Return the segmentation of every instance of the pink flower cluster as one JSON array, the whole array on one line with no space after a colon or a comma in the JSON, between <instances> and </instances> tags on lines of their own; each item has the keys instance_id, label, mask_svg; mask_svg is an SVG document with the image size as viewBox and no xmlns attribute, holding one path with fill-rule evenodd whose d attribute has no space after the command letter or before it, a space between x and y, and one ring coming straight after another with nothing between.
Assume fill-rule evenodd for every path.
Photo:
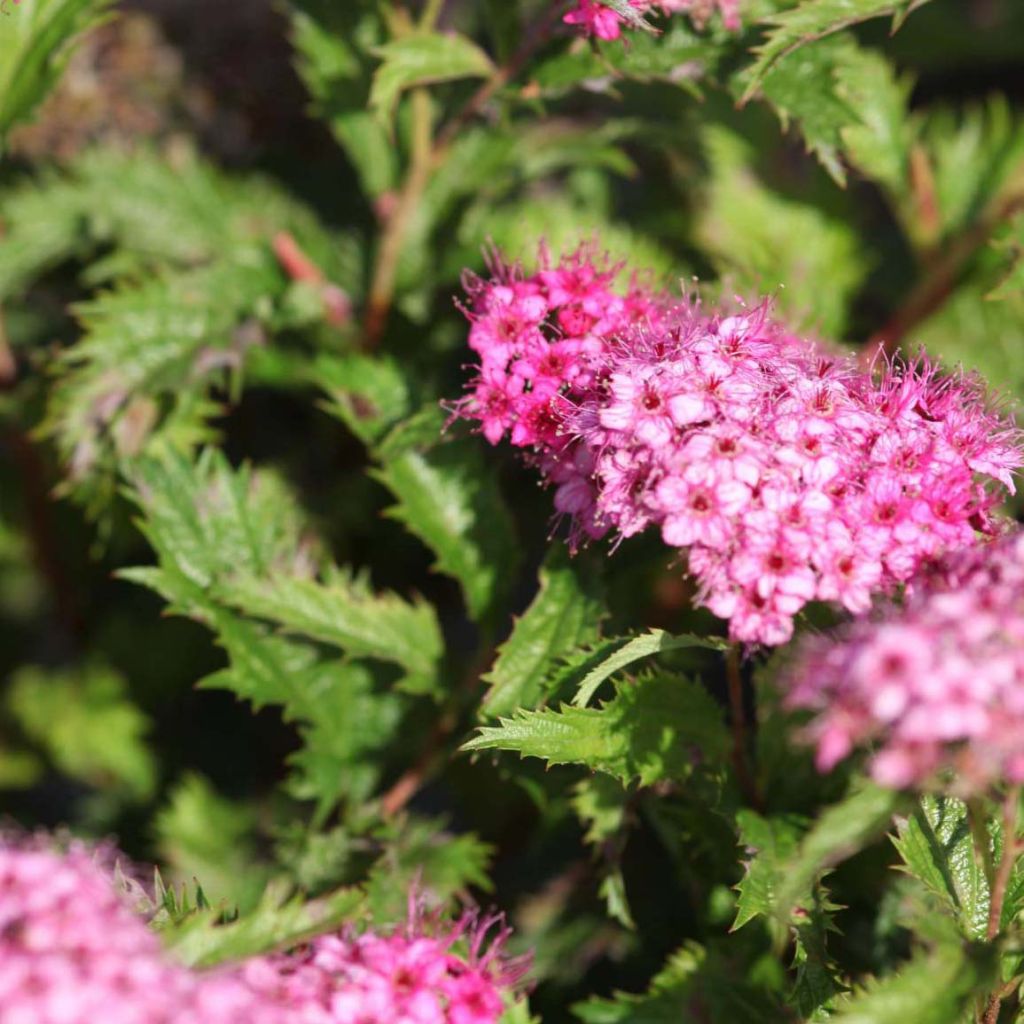
<instances>
[{"instance_id":1,"label":"pink flower cluster","mask_svg":"<svg viewBox=\"0 0 1024 1024\"><path fill-rule=\"evenodd\" d=\"M518 982L523 966L499 959L506 933L502 929L484 951L486 934L498 919L490 918L479 923L469 915L452 930L433 935L416 923L402 933L324 936L298 952L252 960L243 967L244 977L253 989L294 1009L296 1024L495 1024L503 1012L502 990ZM455 954L451 948L461 938L469 943L468 959Z\"/></svg>"},{"instance_id":2,"label":"pink flower cluster","mask_svg":"<svg viewBox=\"0 0 1024 1024\"><path fill-rule=\"evenodd\" d=\"M950 554L922 572L902 606L892 606L872 619L855 620L840 631L838 638L814 637L806 642L786 676L789 703L819 712L810 727L820 769L828 770L861 743L878 747L871 761L872 774L880 784L898 788L936 783L942 770L955 769L957 790L963 794L978 793L997 781L1024 782L1024 533L1016 531L1000 539Z\"/></svg>"},{"instance_id":3,"label":"pink flower cluster","mask_svg":"<svg viewBox=\"0 0 1024 1024\"><path fill-rule=\"evenodd\" d=\"M260 998L232 972L194 973L164 957L158 939L115 889L109 871L96 862L91 851L75 844L63 857L40 845L0 843L0 1024L238 1024L284 1024L283 1010Z\"/></svg>"},{"instance_id":4,"label":"pink flower cluster","mask_svg":"<svg viewBox=\"0 0 1024 1024\"><path fill-rule=\"evenodd\" d=\"M76 843L62 856L44 842L0 840L0 1024L311 1024L495 1024L503 1011L502 990L518 981L523 967L500 959L506 932L502 929L484 952L485 934L497 919L487 919L478 926L470 916L445 933L429 934L417 924L396 935L325 936L294 952L251 959L233 967L201 972L188 969L165 956L159 940L115 885L109 868L97 860L96 852ZM468 959L457 956L452 947L463 939L469 945Z\"/></svg>"},{"instance_id":5,"label":"pink flower cluster","mask_svg":"<svg viewBox=\"0 0 1024 1024\"><path fill-rule=\"evenodd\" d=\"M687 11L696 23L703 24L708 18L715 6L719 8L725 27L734 32L741 27L739 15L740 0L623 0L621 6L634 14L637 20L650 13L661 12L668 14ZM628 27L631 19L628 14L621 13L601 0L576 0L576 5L563 17L565 23L580 27L585 34L607 41L613 41L621 37L623 26Z\"/></svg>"},{"instance_id":6,"label":"pink flower cluster","mask_svg":"<svg viewBox=\"0 0 1024 1024\"><path fill-rule=\"evenodd\" d=\"M657 526L666 544L685 553L703 604L729 622L732 640L778 645L791 638L794 616L811 600L833 601L858 614L869 607L872 594L904 582L925 561L996 529L992 511L1022 460L1022 434L987 407L981 382L960 372L945 377L925 360L864 371L852 357L826 352L789 334L768 318L766 306L731 317L707 316L691 302L658 296L634 282L621 296L613 287L617 269L598 263L585 248L554 265L544 252L536 274L496 264L490 281L468 277L470 346L480 358L479 371L455 413L476 422L492 445L508 435L513 445L526 449L554 491L555 510L572 519L571 542L615 530L621 538Z\"/></svg>"}]
</instances>

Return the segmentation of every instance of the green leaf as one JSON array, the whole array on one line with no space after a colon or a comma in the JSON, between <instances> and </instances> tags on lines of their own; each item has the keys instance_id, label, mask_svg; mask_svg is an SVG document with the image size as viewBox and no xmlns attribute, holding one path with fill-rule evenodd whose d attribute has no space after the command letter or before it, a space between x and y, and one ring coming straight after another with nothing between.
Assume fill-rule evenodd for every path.
<instances>
[{"instance_id":1,"label":"green leaf","mask_svg":"<svg viewBox=\"0 0 1024 1024\"><path fill-rule=\"evenodd\" d=\"M795 852L806 829L806 823L803 819L792 816L765 818L751 810L743 808L736 815L740 844L745 850L744 876L736 886L738 894L735 919L732 925L733 932L758 917L773 918L776 908L776 893L784 877L789 861Z\"/></svg>"},{"instance_id":2,"label":"green leaf","mask_svg":"<svg viewBox=\"0 0 1024 1024\"><path fill-rule=\"evenodd\" d=\"M6 135L14 124L26 118L56 84L65 67L71 46L76 36L97 23L111 4L111 0L29 0L16 8L5 10L0 18L0 150Z\"/></svg>"},{"instance_id":3,"label":"green leaf","mask_svg":"<svg viewBox=\"0 0 1024 1024\"><path fill-rule=\"evenodd\" d=\"M186 883L194 879L201 884L205 894L217 906L224 900L245 912L258 902L268 878L267 867L257 862L255 842L256 814L250 807L220 797L206 779L196 774L187 774L175 785L155 821L156 838L162 862L173 868L176 875Z\"/></svg>"},{"instance_id":4,"label":"green leaf","mask_svg":"<svg viewBox=\"0 0 1024 1024\"><path fill-rule=\"evenodd\" d=\"M913 340L948 365L962 364L967 370L974 370L1018 402L1024 397L1024 352L1020 344L1020 325L1024 316L1024 292L1015 293L1012 288L1000 288L1000 283L1005 280L1006 264L1001 254L993 248L981 255L976 266L956 288L945 303L914 332ZM1012 226L999 238L1007 238ZM978 338L985 338L984 344L978 344Z\"/></svg>"},{"instance_id":5,"label":"green leaf","mask_svg":"<svg viewBox=\"0 0 1024 1024\"><path fill-rule=\"evenodd\" d=\"M647 633L632 637L613 638L601 643L601 657L599 663L589 671L582 681L572 703L579 708L585 707L603 682L627 666L658 653L687 648L701 648L720 651L727 650L728 642L721 638L706 638L689 634L675 635L663 630L652 630Z\"/></svg>"},{"instance_id":6,"label":"green leaf","mask_svg":"<svg viewBox=\"0 0 1024 1024\"><path fill-rule=\"evenodd\" d=\"M918 128L933 182L931 235L925 235L923 241L931 245L968 229L1004 195L1016 192L1024 183L1024 121L1003 95L998 94L981 103L959 108L932 106L919 116Z\"/></svg>"},{"instance_id":7,"label":"green leaf","mask_svg":"<svg viewBox=\"0 0 1024 1024\"><path fill-rule=\"evenodd\" d=\"M601 846L622 832L626 819L626 810L631 794L610 776L596 775L580 781L573 791L572 804L575 813L585 827L584 841L590 845Z\"/></svg>"},{"instance_id":8,"label":"green leaf","mask_svg":"<svg viewBox=\"0 0 1024 1024\"><path fill-rule=\"evenodd\" d=\"M858 48L849 51L835 66L835 94L856 113L856 121L841 126L840 134L846 158L861 174L885 188L897 200L905 196L908 190L909 156L913 132L909 119L909 101L913 82L906 76L898 77L890 61L877 51Z\"/></svg>"},{"instance_id":9,"label":"green leaf","mask_svg":"<svg viewBox=\"0 0 1024 1024\"><path fill-rule=\"evenodd\" d=\"M328 411L342 420L355 436L369 446L379 442L396 423L410 412L409 386L397 364L387 357L370 357L357 353L348 353L343 355L323 354L309 372L312 379L329 397Z\"/></svg>"},{"instance_id":10,"label":"green leaf","mask_svg":"<svg viewBox=\"0 0 1024 1024\"><path fill-rule=\"evenodd\" d=\"M224 601L247 615L270 621L289 633L341 648L353 657L369 657L401 666L408 674L404 685L410 692L425 693L434 690L443 643L433 607L419 599L409 602L392 593L375 594L366 579L337 568L323 582L280 574L259 578L235 577L221 590L220 595Z\"/></svg>"},{"instance_id":11,"label":"green leaf","mask_svg":"<svg viewBox=\"0 0 1024 1024\"><path fill-rule=\"evenodd\" d=\"M207 451L194 464L181 457L141 461L134 474L134 499L144 513L142 528L157 553L159 567L123 571L122 576L158 591L176 612L193 617L212 629L229 657L229 667L204 680L203 686L228 689L256 706L277 705L298 727L304 743L293 759L292 795L317 801L317 817L322 820L341 798L360 803L370 798L380 778L382 749L395 733L404 710L401 697L385 688L369 665L323 656L315 645L281 637L238 614L238 606L272 620L281 612L281 625L331 645L341 645L348 656L368 655L406 668L414 688L432 687L441 644L434 611L422 603L408 604L395 595L373 595L365 582L333 568L323 584L312 578L322 561L295 499L275 474L243 467L234 471L220 452Z\"/></svg>"},{"instance_id":12,"label":"green leaf","mask_svg":"<svg viewBox=\"0 0 1024 1024\"><path fill-rule=\"evenodd\" d=\"M453 33L432 33L416 32L385 44L376 51L382 62L374 75L369 101L372 109L389 121L399 96L405 90L414 87L476 77L485 77L492 73L493 65L486 53L466 37Z\"/></svg>"},{"instance_id":13,"label":"green leaf","mask_svg":"<svg viewBox=\"0 0 1024 1024\"><path fill-rule=\"evenodd\" d=\"M766 993L759 990L739 973L728 955L713 949L707 950L694 942L689 942L671 956L667 964L652 981L648 992L641 995L617 992L610 998L592 998L573 1007L574 1015L586 1024L678 1024L683 1021L706 1019L710 1021L741 1021L745 1024L774 1024L785 1019L785 1011Z\"/></svg>"},{"instance_id":14,"label":"green leaf","mask_svg":"<svg viewBox=\"0 0 1024 1024\"><path fill-rule=\"evenodd\" d=\"M560 710L518 711L513 717L500 719L500 726L480 728L478 736L463 745L465 750L498 749L516 751L523 757L539 757L551 764L579 764L614 776L626 785L637 778L642 786L664 779L681 779L690 775L697 763L720 762L728 755L730 740L720 708L700 684L671 674L657 674L618 685L615 697L597 709L562 704Z\"/></svg>"},{"instance_id":15,"label":"green leaf","mask_svg":"<svg viewBox=\"0 0 1024 1024\"><path fill-rule=\"evenodd\" d=\"M167 925L162 930L162 936L174 958L187 966L204 968L269 952L288 949L360 916L364 906L364 894L356 888L341 889L315 900L305 901L300 896L291 896L288 887L281 882L268 885L258 905L251 911L227 923L222 923L223 910L216 908L196 912L178 925Z\"/></svg>"},{"instance_id":16,"label":"green leaf","mask_svg":"<svg viewBox=\"0 0 1024 1024\"><path fill-rule=\"evenodd\" d=\"M769 70L761 85L761 94L777 113L784 128L794 121L810 150L840 186L846 186L845 158L863 173L888 187L897 199L905 193L911 134L907 106L909 83L897 81L892 65L878 52L861 48L851 34L843 33L815 42Z\"/></svg>"},{"instance_id":17,"label":"green leaf","mask_svg":"<svg viewBox=\"0 0 1024 1024\"><path fill-rule=\"evenodd\" d=\"M292 43L296 51L298 71L313 98L313 110L328 126L357 170L363 188L370 197L377 197L396 186L398 178L398 159L393 141L379 119L366 110L374 61L372 54L384 39L385 31L377 5L356 0L340 4L325 0L293 0L289 5L292 23Z\"/></svg>"},{"instance_id":18,"label":"green leaf","mask_svg":"<svg viewBox=\"0 0 1024 1024\"><path fill-rule=\"evenodd\" d=\"M996 241L997 248L1007 257L1008 268L997 286L987 297L992 300L1024 300L1024 213L1018 213L1008 224L1005 234Z\"/></svg>"},{"instance_id":19,"label":"green leaf","mask_svg":"<svg viewBox=\"0 0 1024 1024\"><path fill-rule=\"evenodd\" d=\"M841 335L846 322L848 305L866 275L867 267L862 242L849 224L814 206L784 196L769 189L754 173L754 153L744 141L724 129L715 128L705 131L705 146L711 166L710 184L697 224L698 235L730 290L756 296L776 291L775 304L794 327L810 328L829 336ZM827 267L827 288L822 284Z\"/></svg>"},{"instance_id":20,"label":"green leaf","mask_svg":"<svg viewBox=\"0 0 1024 1024\"><path fill-rule=\"evenodd\" d=\"M979 808L979 819L987 819L988 827L984 833L988 851L978 850L979 837L973 833L967 805L958 799L939 795L924 795L911 814L897 822L897 834L893 842L905 866L958 922L966 939L981 941L986 939L990 902L990 891L985 866L985 851L995 864L1001 859L1003 848L1003 835L996 817ZM1024 896L1024 871L1018 862L1010 877L1007 896L1002 909L1002 925L1007 926L1020 910Z\"/></svg>"},{"instance_id":21,"label":"green leaf","mask_svg":"<svg viewBox=\"0 0 1024 1024\"><path fill-rule=\"evenodd\" d=\"M849 857L883 834L908 799L905 795L863 781L854 784L846 797L823 811L801 841L798 849L788 862L776 892L776 916L780 921L787 922L793 909L809 898L814 883L824 872Z\"/></svg>"},{"instance_id":22,"label":"green leaf","mask_svg":"<svg viewBox=\"0 0 1024 1024\"><path fill-rule=\"evenodd\" d=\"M439 444L438 434L433 432L428 446L410 445L401 448L386 441L382 446L380 468L372 473L399 501L387 514L399 521L437 555L436 570L458 580L471 618L492 623L500 613L515 575L519 557L513 521L498 487L494 465L483 458L478 441L466 439Z\"/></svg>"},{"instance_id":23,"label":"green leaf","mask_svg":"<svg viewBox=\"0 0 1024 1024\"><path fill-rule=\"evenodd\" d=\"M288 788L294 797L318 802L318 818L323 818L343 798L358 805L370 799L379 781L385 749L397 732L404 710L400 696L381 689L367 664L321 659L311 647L274 635L239 617L219 609L211 611L211 622L229 658L229 668L203 679L201 687L227 689L259 708L267 704L281 705L285 719L297 723L304 745L289 758L294 772Z\"/></svg>"},{"instance_id":24,"label":"green leaf","mask_svg":"<svg viewBox=\"0 0 1024 1024\"><path fill-rule=\"evenodd\" d=\"M444 819L413 818L387 825L377 838L384 843L384 851L371 870L366 884L367 908L371 920L379 926L389 926L408 915L409 891L413 888L430 894L435 904L455 906L454 897L463 897L471 887L485 891L493 889L488 870L494 850L473 833L453 834L447 831Z\"/></svg>"},{"instance_id":25,"label":"green leaf","mask_svg":"<svg viewBox=\"0 0 1024 1024\"><path fill-rule=\"evenodd\" d=\"M551 693L546 684L554 667L575 648L596 641L604 609L596 581L558 547L551 551L540 571L538 592L525 612L515 623L512 633L499 649L497 660L483 679L491 685L481 705L481 715L492 718L509 714L520 707L534 707Z\"/></svg>"},{"instance_id":26,"label":"green leaf","mask_svg":"<svg viewBox=\"0 0 1024 1024\"><path fill-rule=\"evenodd\" d=\"M744 103L753 96L769 71L781 60L802 46L863 21L882 16L892 16L895 30L914 9L922 6L929 0L806 0L797 6L771 15L764 22L771 27L766 41L754 50L758 57L749 70L749 81L742 99Z\"/></svg>"},{"instance_id":27,"label":"green leaf","mask_svg":"<svg viewBox=\"0 0 1024 1024\"><path fill-rule=\"evenodd\" d=\"M178 453L141 460L132 468L130 496L144 514L140 526L157 554L162 569L172 571L207 595L228 585L230 581L290 572L309 575L318 564L317 548L295 498L279 477L266 470L255 471L250 467L232 468L223 452L206 448L194 461Z\"/></svg>"},{"instance_id":28,"label":"green leaf","mask_svg":"<svg viewBox=\"0 0 1024 1024\"><path fill-rule=\"evenodd\" d=\"M960 1024L973 1001L997 981L995 952L990 949L944 944L929 952L919 952L897 972L874 982L839 1008L831 1019L842 1024L903 1024L910 1019L916 1024Z\"/></svg>"},{"instance_id":29,"label":"green leaf","mask_svg":"<svg viewBox=\"0 0 1024 1024\"><path fill-rule=\"evenodd\" d=\"M156 786L156 763L145 739L150 727L149 720L129 699L125 681L113 670L93 664L78 672L50 672L35 668L23 668L13 677L6 699L7 708L25 734L44 751L57 769L68 776L99 789L111 789L134 801L142 801L152 796Z\"/></svg>"}]
</instances>

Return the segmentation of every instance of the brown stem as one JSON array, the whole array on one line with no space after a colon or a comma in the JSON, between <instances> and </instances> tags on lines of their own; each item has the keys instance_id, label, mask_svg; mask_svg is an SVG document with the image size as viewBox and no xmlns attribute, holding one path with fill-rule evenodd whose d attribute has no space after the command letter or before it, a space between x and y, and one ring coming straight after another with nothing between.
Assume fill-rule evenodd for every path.
<instances>
[{"instance_id":1,"label":"brown stem","mask_svg":"<svg viewBox=\"0 0 1024 1024\"><path fill-rule=\"evenodd\" d=\"M1008 789L1003 802L1003 850L992 887L987 932L987 937L990 942L995 940L1000 933L1002 912L1009 882L1021 848L1017 832L1022 788L1018 786ZM991 995L982 1019L983 1024L996 1024L1004 992L1002 986Z\"/></svg>"},{"instance_id":2,"label":"brown stem","mask_svg":"<svg viewBox=\"0 0 1024 1024\"><path fill-rule=\"evenodd\" d=\"M733 736L733 763L742 790L749 804L758 809L761 805L761 799L748 762L748 733L743 694L743 685L740 664L740 653L738 645L733 644L726 652L725 661Z\"/></svg>"},{"instance_id":3,"label":"brown stem","mask_svg":"<svg viewBox=\"0 0 1024 1024\"><path fill-rule=\"evenodd\" d=\"M393 817L406 805L432 775L442 760L443 747L455 730L458 718L454 711L450 711L439 718L420 757L412 767L401 775L382 797L381 805L382 812L385 817Z\"/></svg>"},{"instance_id":4,"label":"brown stem","mask_svg":"<svg viewBox=\"0 0 1024 1024\"><path fill-rule=\"evenodd\" d=\"M387 221L376 259L368 298L364 330L365 348L370 351L378 346L386 328L394 296L398 265L409 227L432 177L443 165L452 144L464 128L482 110L495 94L519 74L535 50L546 37L563 9L564 4L554 4L528 34L522 46L486 80L461 109L432 140L429 95L425 89L414 90L412 98L413 133L409 171L402 186L395 209ZM427 12L435 11L432 5Z\"/></svg>"},{"instance_id":5,"label":"brown stem","mask_svg":"<svg viewBox=\"0 0 1024 1024\"><path fill-rule=\"evenodd\" d=\"M1019 210L1024 209L1024 194L1016 193L998 202L985 214L946 246L926 275L911 292L906 301L892 316L887 323L868 340L864 353L865 360L869 361L879 354L892 354L897 350L906 335L940 309L953 292L968 262L989 239L995 230Z\"/></svg>"}]
</instances>

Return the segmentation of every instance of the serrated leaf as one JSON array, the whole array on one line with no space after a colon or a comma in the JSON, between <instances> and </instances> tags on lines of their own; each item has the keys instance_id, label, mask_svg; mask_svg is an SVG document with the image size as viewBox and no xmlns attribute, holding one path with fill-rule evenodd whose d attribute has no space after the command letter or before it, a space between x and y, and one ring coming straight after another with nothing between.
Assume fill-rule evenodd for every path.
<instances>
[{"instance_id":1,"label":"serrated leaf","mask_svg":"<svg viewBox=\"0 0 1024 1024\"><path fill-rule=\"evenodd\" d=\"M558 547L552 550L539 572L539 590L528 608L516 622L511 634L499 649L495 663L483 679L491 685L481 705L481 715L491 718L509 714L519 707L533 707L552 692L545 684L558 662L575 648L595 641L604 610L596 581L590 577Z\"/></svg>"},{"instance_id":2,"label":"serrated leaf","mask_svg":"<svg viewBox=\"0 0 1024 1024\"><path fill-rule=\"evenodd\" d=\"M792 909L810 898L813 884L826 871L858 851L885 832L893 818L908 801L906 795L866 782L854 783L846 797L823 811L802 839L796 852L787 863L775 898L776 916L781 922L788 922Z\"/></svg>"},{"instance_id":3,"label":"serrated leaf","mask_svg":"<svg viewBox=\"0 0 1024 1024\"><path fill-rule=\"evenodd\" d=\"M1017 213L1007 226L1005 233L998 240L996 245L1001 254L1007 259L1007 268L998 284L987 296L988 300L1000 301L1013 299L1019 301L1024 300L1024 213Z\"/></svg>"},{"instance_id":4,"label":"serrated leaf","mask_svg":"<svg viewBox=\"0 0 1024 1024\"><path fill-rule=\"evenodd\" d=\"M996 94L982 103L956 108L934 105L918 116L922 152L927 160L932 183L933 225L922 241L932 245L969 228L1003 195L1010 194L1024 184L1024 121L1003 95Z\"/></svg>"},{"instance_id":5,"label":"serrated leaf","mask_svg":"<svg viewBox=\"0 0 1024 1024\"><path fill-rule=\"evenodd\" d=\"M766 75L778 62L806 44L861 22L881 16L892 16L894 28L899 26L912 11L922 6L929 0L807 0L797 6L771 15L764 20L770 27L768 39L754 50L758 57L749 70L749 82L742 98L745 103L755 93Z\"/></svg>"},{"instance_id":6,"label":"serrated leaf","mask_svg":"<svg viewBox=\"0 0 1024 1024\"><path fill-rule=\"evenodd\" d=\"M162 862L173 870L176 876L186 884L198 879L206 895L216 907L224 901L245 913L258 903L268 878L267 866L257 862L255 840L256 813L251 807L228 800L218 794L204 777L190 772L176 783L155 819L155 832Z\"/></svg>"},{"instance_id":7,"label":"serrated leaf","mask_svg":"<svg viewBox=\"0 0 1024 1024\"><path fill-rule=\"evenodd\" d=\"M514 523L498 487L493 464L486 462L475 439L441 443L434 432L429 446L396 448L394 444L382 446L380 466L373 474L399 501L387 514L401 522L436 555L435 569L458 580L471 618L493 623L504 602L518 563Z\"/></svg>"},{"instance_id":8,"label":"serrated leaf","mask_svg":"<svg viewBox=\"0 0 1024 1024\"><path fill-rule=\"evenodd\" d=\"M433 900L444 905L452 903L454 897L462 897L471 887L485 891L493 889L488 870L494 850L473 833L454 834L447 830L447 821L413 817L386 827L379 838L386 841L383 853L371 869L366 885L367 910L371 920L380 926L388 926L408 914L409 892L413 888L428 892Z\"/></svg>"},{"instance_id":9,"label":"serrated leaf","mask_svg":"<svg viewBox=\"0 0 1024 1024\"><path fill-rule=\"evenodd\" d=\"M30 0L14 9L5 9L0 20L0 149L7 133L14 124L26 118L54 86L62 73L75 37L99 21L113 0Z\"/></svg>"},{"instance_id":10,"label":"serrated leaf","mask_svg":"<svg viewBox=\"0 0 1024 1024\"><path fill-rule=\"evenodd\" d=\"M601 648L603 655L598 663L584 677L572 702L575 707L582 708L586 706L602 683L627 666L658 653L687 648L700 648L722 651L728 648L728 642L722 638L706 638L690 634L676 635L663 630L652 630L647 633L632 637L614 638L602 642Z\"/></svg>"},{"instance_id":11,"label":"serrated leaf","mask_svg":"<svg viewBox=\"0 0 1024 1024\"><path fill-rule=\"evenodd\" d=\"M343 4L332 3L327 0L294 0L289 4L292 26L291 40L296 52L298 71L313 99L313 110L323 119L345 151L358 173L364 190L373 198L396 186L398 175L397 153L385 126L366 109L374 63L372 54L383 41L385 31L380 13L375 4L352 0Z\"/></svg>"},{"instance_id":12,"label":"serrated leaf","mask_svg":"<svg viewBox=\"0 0 1024 1024\"><path fill-rule=\"evenodd\" d=\"M785 1012L767 992L760 991L738 972L728 956L714 950L707 950L691 941L673 954L666 965L652 981L648 992L640 995L617 992L610 998L593 998L572 1007L574 1015L585 1024L676 1024L688 1020L741 1021L745 1024L775 1024L785 1018Z\"/></svg>"},{"instance_id":13,"label":"serrated leaf","mask_svg":"<svg viewBox=\"0 0 1024 1024\"><path fill-rule=\"evenodd\" d=\"M354 657L368 657L399 665L409 673L405 685L410 692L425 693L435 689L438 663L444 647L433 607L421 600L409 602L392 593L375 594L365 579L336 569L325 582L284 575L274 575L264 578L235 577L220 590L220 596L228 604L247 615L272 622L286 632L338 647Z\"/></svg>"},{"instance_id":14,"label":"serrated leaf","mask_svg":"<svg viewBox=\"0 0 1024 1024\"><path fill-rule=\"evenodd\" d=\"M462 748L471 751L491 749L516 751L523 757L539 757L551 764L577 764L612 775L627 784L635 780L646 786L662 779L682 779L691 773L697 762L720 762L728 755L730 740L720 708L700 684L669 674L658 674L619 685L615 697L597 709L562 704L559 710L521 711L510 718L502 718L498 727L485 727Z\"/></svg>"},{"instance_id":15,"label":"serrated leaf","mask_svg":"<svg viewBox=\"0 0 1024 1024\"><path fill-rule=\"evenodd\" d=\"M111 669L92 664L79 672L51 672L28 666L14 674L6 698L7 709L29 739L45 752L55 767L69 777L102 790L111 790L131 800L142 801L152 796L157 780L156 762L144 739L150 728L149 720L130 699L124 679Z\"/></svg>"},{"instance_id":16,"label":"serrated leaf","mask_svg":"<svg viewBox=\"0 0 1024 1024\"><path fill-rule=\"evenodd\" d=\"M405 90L414 87L476 77L487 77L493 70L493 65L487 54L468 38L454 33L435 33L415 32L385 44L376 51L382 62L374 75L369 101L371 108L389 121L399 96Z\"/></svg>"},{"instance_id":17,"label":"serrated leaf","mask_svg":"<svg viewBox=\"0 0 1024 1024\"><path fill-rule=\"evenodd\" d=\"M387 357L369 357L356 352L342 355L322 355L310 370L310 377L330 398L328 410L342 420L355 436L368 445L381 441L389 430L410 411L409 385L396 363Z\"/></svg>"},{"instance_id":18,"label":"serrated leaf","mask_svg":"<svg viewBox=\"0 0 1024 1024\"><path fill-rule=\"evenodd\" d=\"M735 887L739 893L732 930L737 930L758 917L772 917L775 912L777 890L783 878L788 862L797 849L801 837L806 830L806 821L793 816L765 818L744 807L737 814L736 820L739 831L739 843L744 849L744 876Z\"/></svg>"},{"instance_id":19,"label":"serrated leaf","mask_svg":"<svg viewBox=\"0 0 1024 1024\"><path fill-rule=\"evenodd\" d=\"M858 47L837 62L834 73L836 95L856 113L856 121L839 128L846 158L861 174L885 188L897 200L906 195L910 149L913 131L909 121L908 105L913 82L906 76L898 77L892 64L879 52Z\"/></svg>"},{"instance_id":20,"label":"serrated leaf","mask_svg":"<svg viewBox=\"0 0 1024 1024\"><path fill-rule=\"evenodd\" d=\"M919 952L898 971L875 982L843 1004L831 1019L842 1024L903 1024L910 1019L916 1024L959 1024L975 997L985 992L997 980L995 952L990 949L944 944L929 952Z\"/></svg>"},{"instance_id":21,"label":"serrated leaf","mask_svg":"<svg viewBox=\"0 0 1024 1024\"><path fill-rule=\"evenodd\" d=\"M978 838L973 834L966 804L955 798L938 795L924 795L909 816L897 822L897 834L893 842L908 872L920 881L957 920L966 938L982 942L986 937L990 903L990 892L982 851L977 848ZM1010 877L1007 896L1002 911L1002 923L1007 926L1020 909L1021 890L1024 886L1024 872L1017 863ZM988 853L997 864L1004 848L1001 830L993 819L986 833Z\"/></svg>"},{"instance_id":22,"label":"serrated leaf","mask_svg":"<svg viewBox=\"0 0 1024 1024\"><path fill-rule=\"evenodd\" d=\"M191 967L209 967L273 951L287 949L362 915L365 897L361 890L353 888L339 890L309 902L290 894L287 886L280 883L268 885L259 904L249 912L228 923L221 923L222 910L217 908L196 912L178 925L167 925L162 930L162 937L175 959Z\"/></svg>"}]
</instances>

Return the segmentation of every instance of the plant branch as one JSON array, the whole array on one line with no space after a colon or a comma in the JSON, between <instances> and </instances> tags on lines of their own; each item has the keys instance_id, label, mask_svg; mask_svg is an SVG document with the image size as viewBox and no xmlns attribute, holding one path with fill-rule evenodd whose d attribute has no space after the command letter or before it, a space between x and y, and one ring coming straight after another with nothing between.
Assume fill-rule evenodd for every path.
<instances>
[{"instance_id":1,"label":"plant branch","mask_svg":"<svg viewBox=\"0 0 1024 1024\"><path fill-rule=\"evenodd\" d=\"M865 359L870 361L880 354L893 354L907 335L941 308L955 289L969 261L1003 223L1024 207L1024 193L1014 193L999 201L961 234L946 245L938 259L884 326L869 339L865 348Z\"/></svg>"},{"instance_id":2,"label":"plant branch","mask_svg":"<svg viewBox=\"0 0 1024 1024\"><path fill-rule=\"evenodd\" d=\"M1014 786L1009 789L1004 797L1002 813L1003 835L1002 853L991 892L987 932L987 938L990 942L995 940L1000 932L1003 909L1007 890L1021 847L1018 832L1019 810L1022 787ZM1001 985L991 996L982 1019L983 1024L996 1024L1004 992Z\"/></svg>"},{"instance_id":3,"label":"plant branch","mask_svg":"<svg viewBox=\"0 0 1024 1024\"><path fill-rule=\"evenodd\" d=\"M514 79L525 66L536 49L547 37L565 4L554 4L527 34L523 43L506 63L500 65L432 141L429 93L424 89L413 90L413 132L410 165L394 211L387 221L376 259L368 298L364 330L365 348L372 351L378 346L386 328L393 302L399 261L409 228L432 176L443 166L451 146L468 123L476 117L497 92ZM420 29L429 29L440 10L440 4L429 3Z\"/></svg>"},{"instance_id":4,"label":"plant branch","mask_svg":"<svg viewBox=\"0 0 1024 1024\"><path fill-rule=\"evenodd\" d=\"M387 222L377 255L369 293L365 325L365 347L369 350L376 348L386 328L396 284L398 266L407 233L430 179L435 162L432 140L432 121L430 96L426 88L417 88L412 95L412 134L410 167L396 206Z\"/></svg>"},{"instance_id":5,"label":"plant branch","mask_svg":"<svg viewBox=\"0 0 1024 1024\"><path fill-rule=\"evenodd\" d=\"M748 735L746 715L743 696L743 684L740 663L740 653L738 645L733 644L725 653L725 662L733 736L733 763L742 790L750 805L756 808L761 807L761 798L750 770L748 759Z\"/></svg>"}]
</instances>

